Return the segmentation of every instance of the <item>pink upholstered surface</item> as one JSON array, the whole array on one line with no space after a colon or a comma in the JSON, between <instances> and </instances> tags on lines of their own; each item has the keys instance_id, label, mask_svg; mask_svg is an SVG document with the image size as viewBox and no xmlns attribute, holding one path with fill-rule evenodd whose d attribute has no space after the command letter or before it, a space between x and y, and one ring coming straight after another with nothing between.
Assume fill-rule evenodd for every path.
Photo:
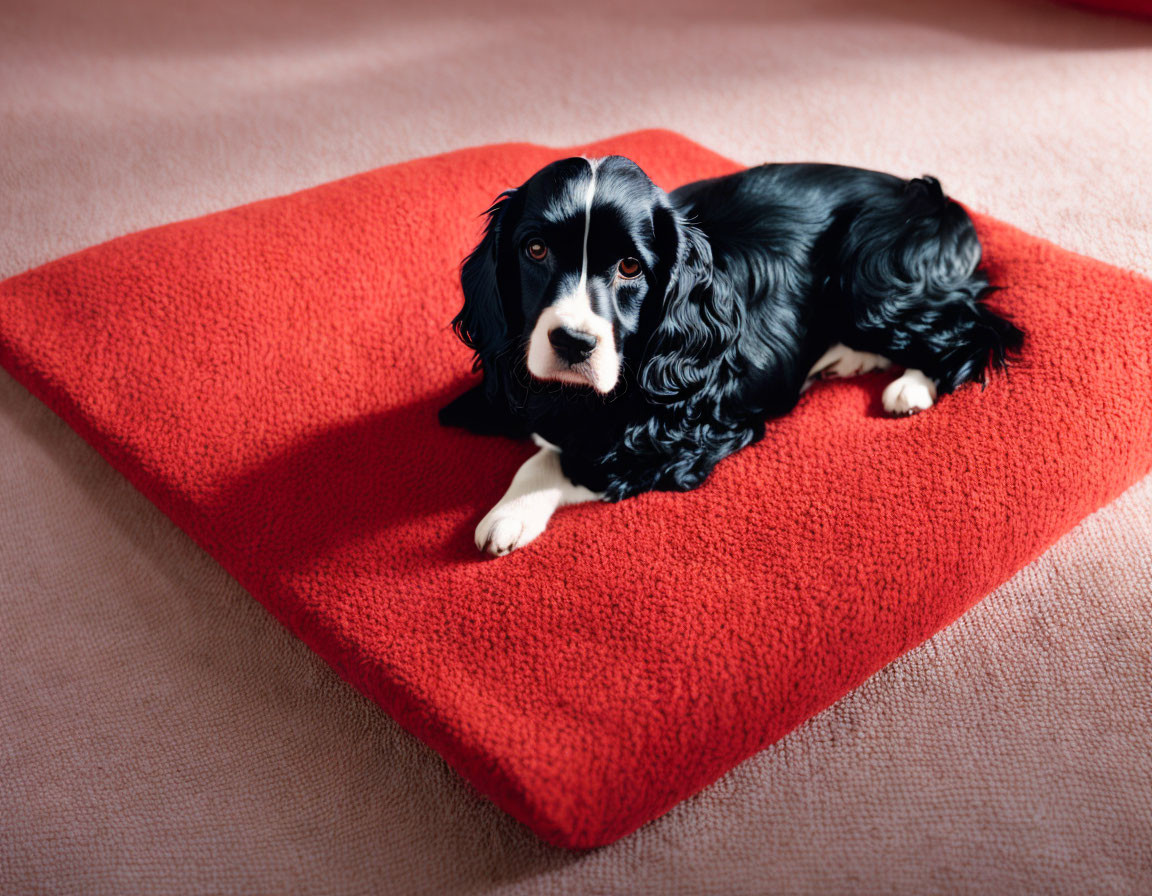
<instances>
[{"instance_id":1,"label":"pink upholstered surface","mask_svg":"<svg viewBox=\"0 0 1152 896\"><path fill-rule=\"evenodd\" d=\"M1152 483L1146 480L1079 528L958 623L675 812L610 848L582 856L550 850L468 790L437 758L346 687L48 411L5 376L0 385L0 580L4 641L0 671L0 891L92 892L240 890L327 892L814 892L830 890L1145 892L1152 888L1152 522ZM647 125L669 126L743 161L813 158L940 175L951 191L974 206L1077 250L1151 274L1152 26L1042 3L822 4L660 4L660 12L608 3L566 11L502 0L477 21L464 3L391 10L365 2L220 4L166 9L121 1L93 6L70 1L31 3L0 12L0 277L118 234L430 152L508 138L565 144Z\"/></svg>"}]
</instances>

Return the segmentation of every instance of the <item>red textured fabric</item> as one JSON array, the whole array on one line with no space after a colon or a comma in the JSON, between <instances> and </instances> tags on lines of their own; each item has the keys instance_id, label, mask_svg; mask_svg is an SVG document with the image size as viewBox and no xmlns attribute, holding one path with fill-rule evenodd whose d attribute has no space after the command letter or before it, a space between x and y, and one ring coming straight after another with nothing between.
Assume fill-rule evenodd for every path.
<instances>
[{"instance_id":1,"label":"red textured fabric","mask_svg":"<svg viewBox=\"0 0 1152 896\"><path fill-rule=\"evenodd\" d=\"M760 443L723 462L701 490L561 510L540 540L504 559L484 560L472 544L472 528L503 492L531 445L439 428L435 411L469 384L469 356L446 326L459 304L458 264L479 237L479 214L497 193L562 155L626 153L666 187L738 167L675 134L650 130L563 152L524 144L479 148L390 167L288 196L113 240L0 284L0 359L337 671L439 752L475 786L550 842L579 848L608 843L662 813L825 706L950 621L1152 467L1152 284L980 216L977 220L1001 305L1030 333L1025 357L985 390L969 386L913 419L887 419L878 406L884 375L817 385Z\"/></svg>"}]
</instances>

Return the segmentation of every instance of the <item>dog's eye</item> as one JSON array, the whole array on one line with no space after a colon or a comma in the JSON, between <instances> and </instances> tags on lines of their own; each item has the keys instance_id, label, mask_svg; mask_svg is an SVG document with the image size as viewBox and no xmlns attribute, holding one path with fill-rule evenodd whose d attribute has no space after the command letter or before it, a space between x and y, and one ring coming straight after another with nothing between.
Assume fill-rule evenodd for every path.
<instances>
[{"instance_id":1,"label":"dog's eye","mask_svg":"<svg viewBox=\"0 0 1152 896\"><path fill-rule=\"evenodd\" d=\"M524 250L528 257L535 261L541 261L547 256L548 252L546 244L539 238L531 238L525 242Z\"/></svg>"},{"instance_id":2,"label":"dog's eye","mask_svg":"<svg viewBox=\"0 0 1152 896\"><path fill-rule=\"evenodd\" d=\"M629 257L620 261L618 265L618 271L621 277L625 279L634 279L641 273L641 267L640 263L637 259Z\"/></svg>"}]
</instances>

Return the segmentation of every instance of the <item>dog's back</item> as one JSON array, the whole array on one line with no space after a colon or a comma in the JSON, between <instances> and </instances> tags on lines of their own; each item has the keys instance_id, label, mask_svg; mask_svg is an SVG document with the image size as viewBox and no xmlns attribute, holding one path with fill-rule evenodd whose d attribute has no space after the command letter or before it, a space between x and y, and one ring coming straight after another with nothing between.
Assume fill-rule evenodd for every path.
<instances>
[{"instance_id":1,"label":"dog's back","mask_svg":"<svg viewBox=\"0 0 1152 896\"><path fill-rule=\"evenodd\" d=\"M675 205L709 237L717 280L743 306L742 353L750 362L749 402L769 413L783 413L799 398L806 372L830 344L842 343L855 350L877 354L907 368L925 372L944 394L971 380L982 380L988 363L999 364L1021 341L1020 331L979 303L991 287L979 266L982 252L973 224L962 207L946 197L935 178L905 180L889 174L844 166L804 163L762 165L729 176L687 184L670 194Z\"/></svg>"}]
</instances>

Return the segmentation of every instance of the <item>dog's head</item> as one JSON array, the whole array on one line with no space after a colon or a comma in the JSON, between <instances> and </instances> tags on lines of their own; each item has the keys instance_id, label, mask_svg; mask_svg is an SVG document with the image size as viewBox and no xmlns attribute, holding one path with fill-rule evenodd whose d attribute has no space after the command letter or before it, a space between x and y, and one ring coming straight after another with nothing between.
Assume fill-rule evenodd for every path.
<instances>
[{"instance_id":1,"label":"dog's head","mask_svg":"<svg viewBox=\"0 0 1152 896\"><path fill-rule=\"evenodd\" d=\"M492 388L508 388L509 380L501 374L521 367L535 380L568 383L608 394L620 385L625 367L636 369L661 345L660 331L676 325L672 299L696 284L711 261L703 235L680 218L664 192L632 161L616 156L598 159L572 158L549 164L520 187L502 194L490 209L483 240L464 262L461 277L465 304L452 324L463 341L476 352L476 360Z\"/></svg>"}]
</instances>

